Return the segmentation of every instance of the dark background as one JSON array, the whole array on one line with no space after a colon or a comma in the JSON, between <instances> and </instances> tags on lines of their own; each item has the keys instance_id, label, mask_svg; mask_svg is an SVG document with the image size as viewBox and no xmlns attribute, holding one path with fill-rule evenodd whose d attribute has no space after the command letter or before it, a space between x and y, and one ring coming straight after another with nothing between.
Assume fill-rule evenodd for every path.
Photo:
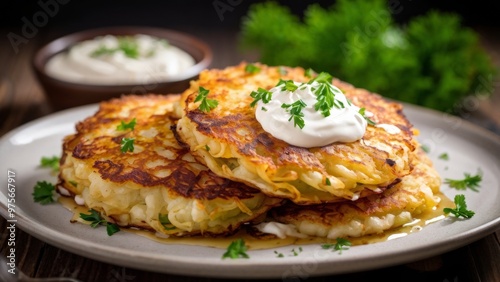
<instances>
[{"instance_id":1,"label":"dark background","mask_svg":"<svg viewBox=\"0 0 500 282\"><path fill-rule=\"evenodd\" d=\"M203 28L226 29L239 30L241 19L247 12L249 6L253 3L263 1L231 0L218 0L154 1L149 0L139 1L132 1L128 0L116 1L104 0L100 1L90 0L40 0L35 1L21 0L19 1L1 1L0 6L0 25L18 33L24 24L23 17L31 21L36 13L42 9L39 3L57 3L59 11L49 19L47 25L41 28L48 30L55 30L63 34L95 27L118 25L135 25L164 27L181 30L191 30L197 27ZM423 14L427 11L433 9L458 13L462 17L464 25L472 27L477 26L500 26L500 1L454 1L389 0L400 4L403 8L402 12L394 16L396 21L403 24L413 17ZM275 1L290 7L299 16L310 3L318 3L326 8L330 6L336 1ZM222 19L213 5L227 5L228 9L222 14Z\"/></svg>"}]
</instances>

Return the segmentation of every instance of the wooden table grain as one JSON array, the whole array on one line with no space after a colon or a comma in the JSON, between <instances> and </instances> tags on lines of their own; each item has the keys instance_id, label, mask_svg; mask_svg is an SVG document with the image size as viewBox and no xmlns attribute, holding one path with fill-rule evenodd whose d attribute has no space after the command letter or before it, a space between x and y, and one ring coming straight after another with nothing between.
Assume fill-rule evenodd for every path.
<instances>
[{"instance_id":1,"label":"wooden table grain","mask_svg":"<svg viewBox=\"0 0 500 282\"><path fill-rule=\"evenodd\" d=\"M333 276L303 277L309 281L366 281L371 280L394 281L424 281L457 282L473 281L492 282L500 281L500 229L493 233L468 245L428 259L400 265L368 271ZM173 275L139 270L102 262L68 252L39 240L20 229L16 229L16 241L17 267L26 274L32 277L72 277L84 281L109 281L113 282L134 281L217 281L221 279ZM0 62L2 62L0 86L0 136L13 129L31 120L50 114L52 110L45 100L44 94L35 78L31 68L31 57L36 48L51 39L64 34L48 31L34 37L20 47L16 53L9 42L3 39L0 45ZM239 52L236 34L226 31L187 29L184 30L200 37L209 43L214 51L214 62L212 67L222 67L238 63L243 60L253 60L257 58L255 54ZM500 105L499 83L496 81L496 89L493 96L487 100L481 101L478 110L471 114L467 119L500 135L500 120L499 109ZM482 42L496 62L500 62L500 40L498 30L479 29ZM8 249L8 236L6 219L0 218L1 237L0 242L0 254L6 257ZM9 30L3 30L1 39L5 34ZM8 162L0 156L2 162ZM271 279L262 281L279 281Z\"/></svg>"}]
</instances>

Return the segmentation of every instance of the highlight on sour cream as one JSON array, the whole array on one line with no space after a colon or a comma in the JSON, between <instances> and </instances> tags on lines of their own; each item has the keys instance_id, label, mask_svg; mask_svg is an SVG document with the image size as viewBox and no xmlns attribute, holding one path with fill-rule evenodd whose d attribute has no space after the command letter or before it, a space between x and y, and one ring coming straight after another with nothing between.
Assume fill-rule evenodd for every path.
<instances>
[{"instance_id":1,"label":"highlight on sour cream","mask_svg":"<svg viewBox=\"0 0 500 282\"><path fill-rule=\"evenodd\" d=\"M93 39L80 42L71 47L68 51L57 54L46 63L46 71L52 77L69 82L105 85L155 83L180 75L196 63L192 56L175 46L169 44L167 40L143 34L127 36L118 36L110 35L100 36Z\"/></svg>"}]
</instances>

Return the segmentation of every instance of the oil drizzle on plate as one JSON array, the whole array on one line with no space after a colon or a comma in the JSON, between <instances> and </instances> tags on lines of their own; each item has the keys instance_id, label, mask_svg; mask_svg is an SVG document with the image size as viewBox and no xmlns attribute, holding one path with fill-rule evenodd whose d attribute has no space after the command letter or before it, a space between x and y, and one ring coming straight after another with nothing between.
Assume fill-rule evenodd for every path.
<instances>
[{"instance_id":1,"label":"oil drizzle on plate","mask_svg":"<svg viewBox=\"0 0 500 282\"><path fill-rule=\"evenodd\" d=\"M336 239L329 239L316 237L298 238L289 237L282 239L278 238L266 239L255 237L251 235L243 229L235 234L225 237L205 237L201 236L181 237L169 236L168 238L157 236L154 232L132 228L122 228L122 231L130 232L162 244L172 244L189 245L211 247L225 249L233 241L240 238L244 239L248 249L256 250L259 249L270 249L285 246L315 244L320 244L335 243ZM436 194L441 200L435 208L416 217L415 220L402 226L384 232L380 234L376 234L359 237L351 237L347 238L353 246L369 244L397 239L419 231L427 225L436 222L445 218L442 210L446 207L454 207L454 203L447 197L443 193ZM83 222L80 218L80 213L88 213L89 208L77 205L71 197L59 197L59 202L74 214L71 220L73 222Z\"/></svg>"}]
</instances>

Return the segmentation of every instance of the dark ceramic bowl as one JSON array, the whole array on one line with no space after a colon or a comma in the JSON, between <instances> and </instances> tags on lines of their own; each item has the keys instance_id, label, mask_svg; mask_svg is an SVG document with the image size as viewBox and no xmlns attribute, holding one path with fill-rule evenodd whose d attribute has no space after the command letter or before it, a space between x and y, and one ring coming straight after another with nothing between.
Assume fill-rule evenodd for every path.
<instances>
[{"instance_id":1,"label":"dark ceramic bowl","mask_svg":"<svg viewBox=\"0 0 500 282\"><path fill-rule=\"evenodd\" d=\"M35 74L41 85L49 102L54 110L58 110L87 104L96 103L126 94L144 94L148 93L163 94L179 93L188 88L190 81L197 78L199 73L210 65L212 61L212 52L209 46L200 40L188 34L166 29L149 27L108 27L77 32L57 39L40 48L34 55L32 62ZM110 85L82 84L60 80L45 73L45 65L54 55L67 50L76 43L104 35L134 35L143 34L165 39L172 45L182 49L193 57L196 62L194 66L176 77L148 84Z\"/></svg>"}]
</instances>

